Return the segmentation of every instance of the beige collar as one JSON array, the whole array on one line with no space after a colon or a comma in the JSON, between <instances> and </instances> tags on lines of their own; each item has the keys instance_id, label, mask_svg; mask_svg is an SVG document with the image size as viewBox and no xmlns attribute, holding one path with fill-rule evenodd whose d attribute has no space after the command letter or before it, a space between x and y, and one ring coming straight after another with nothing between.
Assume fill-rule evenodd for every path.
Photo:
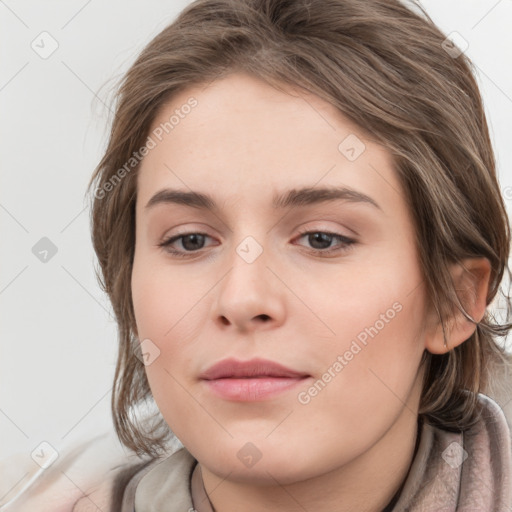
<instances>
[{"instance_id":1,"label":"beige collar","mask_svg":"<svg viewBox=\"0 0 512 512\"><path fill-rule=\"evenodd\" d=\"M429 425L423 424L418 449L393 512L440 511L447 512L494 511L510 511L512 504L512 452L510 430L502 410L494 401L483 395L478 395L483 407L482 416L476 426L464 433L451 433ZM199 466L193 456L184 447L167 458L149 467L136 486L134 501L126 495L123 510L133 511L133 501L137 512L193 512L213 512L203 485Z\"/></svg>"}]
</instances>

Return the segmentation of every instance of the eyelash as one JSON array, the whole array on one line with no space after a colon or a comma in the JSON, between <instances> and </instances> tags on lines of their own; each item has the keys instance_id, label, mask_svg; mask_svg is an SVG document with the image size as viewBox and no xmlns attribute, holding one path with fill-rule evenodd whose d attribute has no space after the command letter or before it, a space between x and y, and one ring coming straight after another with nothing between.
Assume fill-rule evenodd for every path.
<instances>
[{"instance_id":1,"label":"eyelash","mask_svg":"<svg viewBox=\"0 0 512 512\"><path fill-rule=\"evenodd\" d=\"M336 252L336 254L348 251L356 242L355 240L339 234L326 231L316 230L304 230L299 232L300 236L297 238L301 238L307 235L314 234L324 234L334 238L341 242L341 246L325 250L319 249L312 249L311 251L321 256L326 257ZM174 249L170 248L171 244L187 236L195 234L210 237L206 233L194 232L187 232L178 235L174 235L162 241L158 246L173 256L180 258L186 258L198 253L201 250L193 251L177 251Z\"/></svg>"}]
</instances>

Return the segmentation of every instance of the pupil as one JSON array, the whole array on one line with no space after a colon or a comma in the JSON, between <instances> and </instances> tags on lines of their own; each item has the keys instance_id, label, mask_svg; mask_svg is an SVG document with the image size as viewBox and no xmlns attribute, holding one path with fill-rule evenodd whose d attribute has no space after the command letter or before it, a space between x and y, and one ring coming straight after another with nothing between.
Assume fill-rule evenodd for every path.
<instances>
[{"instance_id":1,"label":"pupil","mask_svg":"<svg viewBox=\"0 0 512 512\"><path fill-rule=\"evenodd\" d=\"M330 241L330 235L323 233L316 233L312 235L309 236L312 237L314 242L311 245L315 248L325 248L329 247ZM320 240L321 246L322 247L315 247L315 243ZM322 242L323 240L324 244L322 246Z\"/></svg>"},{"instance_id":2,"label":"pupil","mask_svg":"<svg viewBox=\"0 0 512 512\"><path fill-rule=\"evenodd\" d=\"M193 250L199 248L195 245L197 245L198 241L200 242L203 237L203 235L194 234L190 234L185 237L182 242L185 249ZM191 247L188 243L190 241L192 241Z\"/></svg>"}]
</instances>

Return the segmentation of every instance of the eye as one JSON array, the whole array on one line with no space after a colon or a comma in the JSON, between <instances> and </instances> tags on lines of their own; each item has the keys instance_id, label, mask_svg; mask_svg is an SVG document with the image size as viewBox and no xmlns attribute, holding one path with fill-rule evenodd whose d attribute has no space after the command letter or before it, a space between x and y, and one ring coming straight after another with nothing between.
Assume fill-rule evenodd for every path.
<instances>
[{"instance_id":1,"label":"eye","mask_svg":"<svg viewBox=\"0 0 512 512\"><path fill-rule=\"evenodd\" d=\"M356 242L356 241L341 234L323 231L302 231L298 239L307 238L313 252L320 255L327 255L336 254L348 251ZM206 239L211 238L206 233L192 232L170 236L157 245L174 256L179 257L184 257L191 256L204 248ZM335 247L331 246L335 241L339 242ZM177 242L181 245L181 249L176 247Z\"/></svg>"},{"instance_id":2,"label":"eye","mask_svg":"<svg viewBox=\"0 0 512 512\"><path fill-rule=\"evenodd\" d=\"M354 240L338 233L319 231L313 231L302 231L299 239L306 237L308 242L314 251L322 255L327 254L340 253L348 250L357 242ZM338 245L333 248L331 245L334 241L338 241Z\"/></svg>"},{"instance_id":3,"label":"eye","mask_svg":"<svg viewBox=\"0 0 512 512\"><path fill-rule=\"evenodd\" d=\"M185 257L196 252L204 247L205 238L210 238L207 234L194 232L193 232L170 236L157 245L166 251L178 257ZM181 245L184 250L176 250L173 246L177 241L181 241Z\"/></svg>"}]
</instances>

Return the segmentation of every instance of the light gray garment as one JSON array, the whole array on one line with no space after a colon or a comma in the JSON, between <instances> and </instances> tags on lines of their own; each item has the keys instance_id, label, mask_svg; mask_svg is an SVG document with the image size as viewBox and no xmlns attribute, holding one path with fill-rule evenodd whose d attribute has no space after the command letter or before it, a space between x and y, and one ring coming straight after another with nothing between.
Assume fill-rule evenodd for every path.
<instances>
[{"instance_id":1,"label":"light gray garment","mask_svg":"<svg viewBox=\"0 0 512 512\"><path fill-rule=\"evenodd\" d=\"M512 508L512 451L510 430L503 412L494 401L483 395L478 395L483 407L482 415L477 425L464 433L451 433L423 423L418 449L393 512L510 512ZM124 498L122 512L201 512L213 512L202 482L197 460L183 447L166 459L157 461L134 477L127 486Z\"/></svg>"}]
</instances>

